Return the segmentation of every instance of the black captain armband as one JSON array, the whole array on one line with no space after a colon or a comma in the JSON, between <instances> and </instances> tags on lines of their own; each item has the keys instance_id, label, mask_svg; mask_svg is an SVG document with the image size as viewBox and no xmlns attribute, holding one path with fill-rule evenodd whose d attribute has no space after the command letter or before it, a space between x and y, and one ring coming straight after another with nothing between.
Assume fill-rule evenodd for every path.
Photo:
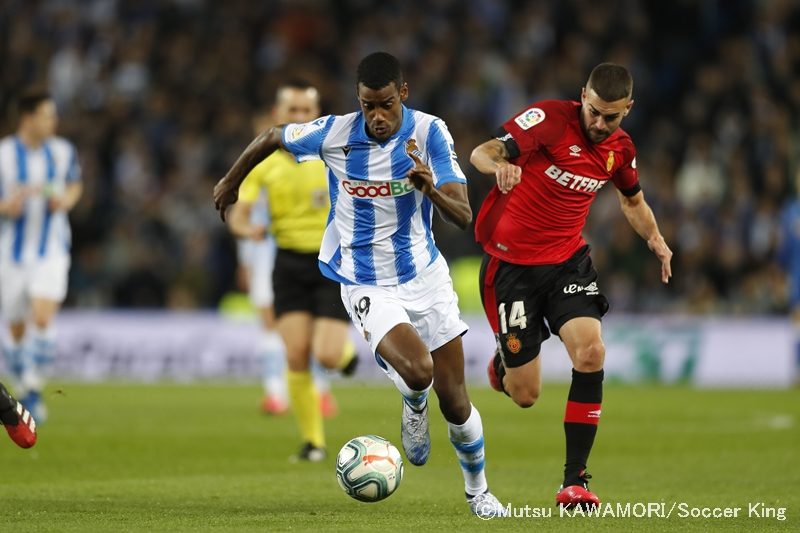
<instances>
[{"instance_id":1,"label":"black captain armband","mask_svg":"<svg viewBox=\"0 0 800 533\"><path fill-rule=\"evenodd\" d=\"M623 195L627 197L631 197L637 194L642 190L639 182L638 181L635 185L629 188L625 189L620 189L620 191Z\"/></svg>"},{"instance_id":2,"label":"black captain armband","mask_svg":"<svg viewBox=\"0 0 800 533\"><path fill-rule=\"evenodd\" d=\"M514 159L520 155L520 151L517 142L513 138L511 134L507 132L504 128L500 127L495 132L493 138L497 139L503 143L509 155L508 159Z\"/></svg>"}]
</instances>

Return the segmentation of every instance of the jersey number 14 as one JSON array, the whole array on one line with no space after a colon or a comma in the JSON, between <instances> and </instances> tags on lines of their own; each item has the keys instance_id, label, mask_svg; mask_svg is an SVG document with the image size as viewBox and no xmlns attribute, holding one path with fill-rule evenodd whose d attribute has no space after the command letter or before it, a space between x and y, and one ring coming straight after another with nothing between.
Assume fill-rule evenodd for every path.
<instances>
[{"instance_id":1,"label":"jersey number 14","mask_svg":"<svg viewBox=\"0 0 800 533\"><path fill-rule=\"evenodd\" d=\"M500 331L503 335L508 333L508 327L517 327L520 329L525 329L527 325L523 301L514 301L511 305L510 313L507 318L505 303L501 303L498 307L498 311L500 326Z\"/></svg>"}]
</instances>

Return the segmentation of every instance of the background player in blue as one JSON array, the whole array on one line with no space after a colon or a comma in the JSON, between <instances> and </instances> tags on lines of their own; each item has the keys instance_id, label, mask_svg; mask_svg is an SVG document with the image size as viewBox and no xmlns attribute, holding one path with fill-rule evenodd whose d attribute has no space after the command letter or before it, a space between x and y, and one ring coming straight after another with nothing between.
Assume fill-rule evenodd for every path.
<instances>
[{"instance_id":1,"label":"background player in blue","mask_svg":"<svg viewBox=\"0 0 800 533\"><path fill-rule=\"evenodd\" d=\"M40 424L46 415L40 394L44 384L44 367L54 359L55 347L51 323L66 295L70 260L70 231L67 213L74 207L81 195L80 169L75 148L69 141L55 135L58 120L54 101L46 91L31 90L24 93L19 100L19 125L16 133L0 139L0 307L10 332L4 347L7 365L13 375L16 395Z\"/></svg>"},{"instance_id":2,"label":"background player in blue","mask_svg":"<svg viewBox=\"0 0 800 533\"><path fill-rule=\"evenodd\" d=\"M236 202L239 185L251 168L281 146L301 160L323 159L328 168L331 211L319 256L321 272L342 284L342 298L354 322L372 348L378 362L403 395L402 443L410 463L420 465L427 461L430 448L426 399L432 386L435 391L462 469L467 499L472 513L495 516L505 515L505 510L488 490L484 469L484 443L481 416L470 402L464 383L464 362L461 336L467 329L460 316L447 265L435 245L431 229L433 206L447 219L464 230L473 218L466 194L466 180L456 160L452 139L442 119L404 107L409 92L396 57L380 52L365 57L358 66L357 93L360 111L342 116L329 115L305 124L290 124L269 129L256 138L214 188L214 201L224 220L226 208Z\"/></svg>"}]
</instances>

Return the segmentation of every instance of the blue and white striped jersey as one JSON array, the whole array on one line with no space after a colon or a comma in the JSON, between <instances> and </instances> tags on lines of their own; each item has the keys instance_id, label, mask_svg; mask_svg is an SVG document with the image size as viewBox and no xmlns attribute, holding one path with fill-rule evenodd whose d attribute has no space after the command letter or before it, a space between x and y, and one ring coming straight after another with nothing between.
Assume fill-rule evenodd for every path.
<instances>
[{"instance_id":1,"label":"blue and white striped jersey","mask_svg":"<svg viewBox=\"0 0 800 533\"><path fill-rule=\"evenodd\" d=\"M7 198L18 190L27 188L32 194L27 198L21 215L16 218L0 217L0 261L12 261L16 263L25 263L69 254L71 236L67 214L63 211L53 212L48 207L49 196L62 194L67 184L80 180L81 172L75 148L70 142L60 137L51 137L36 149L28 148L17 136L11 135L0 140L0 198Z\"/></svg>"},{"instance_id":2,"label":"blue and white striped jersey","mask_svg":"<svg viewBox=\"0 0 800 533\"><path fill-rule=\"evenodd\" d=\"M319 256L321 270L326 277L347 284L370 285L391 285L404 283L413 279L440 255L431 230L433 203L412 185L405 175L415 165L406 152L408 144L416 148L422 161L432 169L434 184L437 188L449 182L466 183L466 179L458 164L452 138L444 122L437 117L404 107L401 128L383 144L368 136L362 111L342 116L329 115L305 124L289 124L284 127L283 144L300 162L317 159L323 160L327 167L331 209Z\"/></svg>"}]
</instances>

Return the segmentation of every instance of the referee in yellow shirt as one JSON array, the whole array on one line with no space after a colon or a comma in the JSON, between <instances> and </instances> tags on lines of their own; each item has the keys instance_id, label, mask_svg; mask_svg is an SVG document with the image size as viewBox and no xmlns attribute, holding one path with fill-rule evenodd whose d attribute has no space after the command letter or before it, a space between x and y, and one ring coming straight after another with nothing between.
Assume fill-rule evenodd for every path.
<instances>
[{"instance_id":1,"label":"referee in yellow shirt","mask_svg":"<svg viewBox=\"0 0 800 533\"><path fill-rule=\"evenodd\" d=\"M298 460L321 461L326 457L323 426L318 394L309 370L311 354L325 367L340 369L344 375L353 374L357 361L353 346L349 339L349 317L341 301L339 284L324 277L319 270L317 257L330 208L326 171L321 161L299 163L287 152L280 149L258 164L242 183L239 193L239 201L234 205L229 218L230 230L239 238L263 239L269 232L273 234L278 247L273 274L274 306L276 325L286 347L289 396L303 441ZM278 87L273 114L276 123L307 122L319 117L320 110L318 90L306 82L292 80ZM271 221L269 228L253 224L250 215L252 207L262 190L266 192Z\"/></svg>"}]
</instances>

